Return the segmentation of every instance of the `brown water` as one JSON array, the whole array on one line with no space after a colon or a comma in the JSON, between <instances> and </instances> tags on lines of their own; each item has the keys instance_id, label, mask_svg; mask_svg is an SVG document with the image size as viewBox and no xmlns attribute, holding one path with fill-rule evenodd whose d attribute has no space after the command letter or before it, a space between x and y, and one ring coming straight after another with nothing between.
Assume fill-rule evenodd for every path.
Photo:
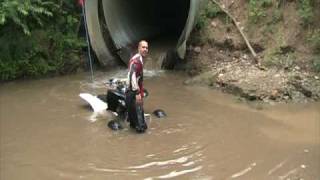
<instances>
[{"instance_id":1,"label":"brown water","mask_svg":"<svg viewBox=\"0 0 320 180\"><path fill-rule=\"evenodd\" d=\"M149 49L149 53L147 57L148 58L144 58L144 69L151 70L160 70L165 57L166 57L166 53L171 49L174 49L176 45L177 40L172 37L161 38L163 37L159 38L157 38L150 42Z\"/></svg>"},{"instance_id":2,"label":"brown water","mask_svg":"<svg viewBox=\"0 0 320 180\"><path fill-rule=\"evenodd\" d=\"M121 70L116 73L95 73L95 83L90 82L89 74L81 74L50 79L14 82L0 85L0 180L33 180L82 179L95 180L118 179L182 179L211 180L234 179L264 180L291 179L318 180L320 175L320 104L316 103L293 105L281 105L266 107L261 110L254 109L245 104L237 102L236 98L207 88L184 86L182 82L186 78L182 74L148 72L145 84L151 95L145 100L145 109L148 114L158 108L164 109L169 116L164 119L158 119L153 116L148 122L149 128L146 134L137 134L128 128L119 132L113 132L107 126L107 121L113 117L107 113L93 117L91 110L87 108L86 103L77 96L82 92L101 93L105 91L103 82L113 76L125 76L125 71ZM94 117L96 121L91 121ZM161 76L152 76L156 74Z\"/></svg>"}]
</instances>

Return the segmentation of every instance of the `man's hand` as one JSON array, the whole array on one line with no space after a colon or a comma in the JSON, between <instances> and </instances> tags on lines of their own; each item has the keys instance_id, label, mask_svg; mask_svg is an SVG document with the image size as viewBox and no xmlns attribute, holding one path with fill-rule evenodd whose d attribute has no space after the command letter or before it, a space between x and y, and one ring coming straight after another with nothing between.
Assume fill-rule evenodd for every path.
<instances>
[{"instance_id":1,"label":"man's hand","mask_svg":"<svg viewBox=\"0 0 320 180\"><path fill-rule=\"evenodd\" d=\"M139 95L136 95L136 103L141 104L143 103L142 99L141 94L137 94Z\"/></svg>"}]
</instances>

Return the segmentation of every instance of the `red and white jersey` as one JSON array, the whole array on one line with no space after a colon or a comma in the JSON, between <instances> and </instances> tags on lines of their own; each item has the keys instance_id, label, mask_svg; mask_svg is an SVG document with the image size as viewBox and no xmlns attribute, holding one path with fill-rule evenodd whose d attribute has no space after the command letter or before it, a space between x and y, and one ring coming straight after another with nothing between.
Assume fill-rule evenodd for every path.
<instances>
[{"instance_id":1,"label":"red and white jersey","mask_svg":"<svg viewBox=\"0 0 320 180\"><path fill-rule=\"evenodd\" d=\"M84 5L84 1L86 0L77 0L79 6L83 7Z\"/></svg>"},{"instance_id":2,"label":"red and white jersey","mask_svg":"<svg viewBox=\"0 0 320 180\"><path fill-rule=\"evenodd\" d=\"M133 91L135 91L139 90L141 95L143 95L143 57L138 53L137 53L130 59L128 67L129 71L128 73L128 77L129 89Z\"/></svg>"}]
</instances>

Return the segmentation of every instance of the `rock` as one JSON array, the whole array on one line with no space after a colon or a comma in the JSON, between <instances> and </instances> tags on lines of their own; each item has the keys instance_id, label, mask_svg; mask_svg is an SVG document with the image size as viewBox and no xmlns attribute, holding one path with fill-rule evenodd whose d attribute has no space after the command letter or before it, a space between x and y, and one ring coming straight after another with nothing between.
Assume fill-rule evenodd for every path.
<instances>
[{"instance_id":1,"label":"rock","mask_svg":"<svg viewBox=\"0 0 320 180\"><path fill-rule=\"evenodd\" d=\"M280 50L282 54L286 54L291 53L295 51L295 48L291 46L287 45L283 46L282 47L281 45Z\"/></svg>"},{"instance_id":2,"label":"rock","mask_svg":"<svg viewBox=\"0 0 320 180\"><path fill-rule=\"evenodd\" d=\"M229 37L227 37L224 42L224 47L229 48L227 49L231 49L235 46L234 45L233 39L232 39Z\"/></svg>"},{"instance_id":3,"label":"rock","mask_svg":"<svg viewBox=\"0 0 320 180\"><path fill-rule=\"evenodd\" d=\"M272 90L271 94L270 99L274 100L278 99L276 98L279 97L279 91L275 89L273 90Z\"/></svg>"},{"instance_id":4,"label":"rock","mask_svg":"<svg viewBox=\"0 0 320 180\"><path fill-rule=\"evenodd\" d=\"M252 57L248 52L237 49L229 50L224 48L223 42L228 37L225 35L219 46L200 46L200 51L205 53L205 57L199 55L199 59L204 70L198 73L199 76L194 77L184 83L191 85L207 85L222 90L223 92L230 93L248 101L272 103L313 101L320 100L320 78L319 74L305 73L306 68L304 66L296 64L287 66L287 72L281 68L264 68L259 64L256 66L250 61ZM284 47L283 51L290 51L290 49ZM238 40L234 37L230 36L234 40ZM194 50L195 46L193 46L192 53ZM211 73L206 74L207 70ZM262 67L264 71L261 71Z\"/></svg>"},{"instance_id":5,"label":"rock","mask_svg":"<svg viewBox=\"0 0 320 180\"><path fill-rule=\"evenodd\" d=\"M246 60L248 57L247 53L246 55L245 53L243 56L243 60L244 58Z\"/></svg>"},{"instance_id":6,"label":"rock","mask_svg":"<svg viewBox=\"0 0 320 180\"><path fill-rule=\"evenodd\" d=\"M235 51L233 54L235 58L240 58L241 53L239 52L241 51Z\"/></svg>"},{"instance_id":7,"label":"rock","mask_svg":"<svg viewBox=\"0 0 320 180\"><path fill-rule=\"evenodd\" d=\"M194 48L194 52L199 53L201 52L201 47L198 46Z\"/></svg>"},{"instance_id":8,"label":"rock","mask_svg":"<svg viewBox=\"0 0 320 180\"><path fill-rule=\"evenodd\" d=\"M302 84L298 82L291 82L291 83L296 89L296 90L300 92L305 96L309 98L311 97L313 93Z\"/></svg>"},{"instance_id":9,"label":"rock","mask_svg":"<svg viewBox=\"0 0 320 180\"><path fill-rule=\"evenodd\" d=\"M209 52L213 52L215 50L213 48L209 48L208 51Z\"/></svg>"},{"instance_id":10,"label":"rock","mask_svg":"<svg viewBox=\"0 0 320 180\"><path fill-rule=\"evenodd\" d=\"M297 80L302 80L302 77L298 75L296 75L293 77Z\"/></svg>"},{"instance_id":11,"label":"rock","mask_svg":"<svg viewBox=\"0 0 320 180\"><path fill-rule=\"evenodd\" d=\"M256 43L252 45L252 48L256 51L254 52L259 53L263 51L264 51L265 48L261 45Z\"/></svg>"},{"instance_id":12,"label":"rock","mask_svg":"<svg viewBox=\"0 0 320 180\"><path fill-rule=\"evenodd\" d=\"M246 95L246 97L249 101L253 101L258 99L257 95L254 93L250 93Z\"/></svg>"},{"instance_id":13,"label":"rock","mask_svg":"<svg viewBox=\"0 0 320 180\"><path fill-rule=\"evenodd\" d=\"M164 110L160 109L156 109L158 110L153 111L153 113L156 117L161 118L163 118L167 116L167 115Z\"/></svg>"},{"instance_id":14,"label":"rock","mask_svg":"<svg viewBox=\"0 0 320 180\"><path fill-rule=\"evenodd\" d=\"M298 71L301 69L299 66L295 66L294 69Z\"/></svg>"},{"instance_id":15,"label":"rock","mask_svg":"<svg viewBox=\"0 0 320 180\"><path fill-rule=\"evenodd\" d=\"M108 127L113 130L116 131L124 129L123 128L123 127L120 122L119 120L112 120L108 122Z\"/></svg>"},{"instance_id":16,"label":"rock","mask_svg":"<svg viewBox=\"0 0 320 180\"><path fill-rule=\"evenodd\" d=\"M265 103L269 103L271 101L267 98L263 98L262 101Z\"/></svg>"},{"instance_id":17,"label":"rock","mask_svg":"<svg viewBox=\"0 0 320 180\"><path fill-rule=\"evenodd\" d=\"M214 21L212 21L211 24L212 27L217 27L217 23Z\"/></svg>"},{"instance_id":18,"label":"rock","mask_svg":"<svg viewBox=\"0 0 320 180\"><path fill-rule=\"evenodd\" d=\"M290 96L286 95L282 97L285 99L283 100L289 100L290 98Z\"/></svg>"}]
</instances>

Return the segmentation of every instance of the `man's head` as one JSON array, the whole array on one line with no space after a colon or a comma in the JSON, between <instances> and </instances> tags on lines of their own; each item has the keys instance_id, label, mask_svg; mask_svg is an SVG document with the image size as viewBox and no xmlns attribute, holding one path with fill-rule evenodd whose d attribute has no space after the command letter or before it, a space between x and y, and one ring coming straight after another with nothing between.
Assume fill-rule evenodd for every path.
<instances>
[{"instance_id":1,"label":"man's head","mask_svg":"<svg viewBox=\"0 0 320 180\"><path fill-rule=\"evenodd\" d=\"M143 57L146 57L148 53L148 42L144 40L143 40L139 42L138 49L139 54Z\"/></svg>"}]
</instances>

